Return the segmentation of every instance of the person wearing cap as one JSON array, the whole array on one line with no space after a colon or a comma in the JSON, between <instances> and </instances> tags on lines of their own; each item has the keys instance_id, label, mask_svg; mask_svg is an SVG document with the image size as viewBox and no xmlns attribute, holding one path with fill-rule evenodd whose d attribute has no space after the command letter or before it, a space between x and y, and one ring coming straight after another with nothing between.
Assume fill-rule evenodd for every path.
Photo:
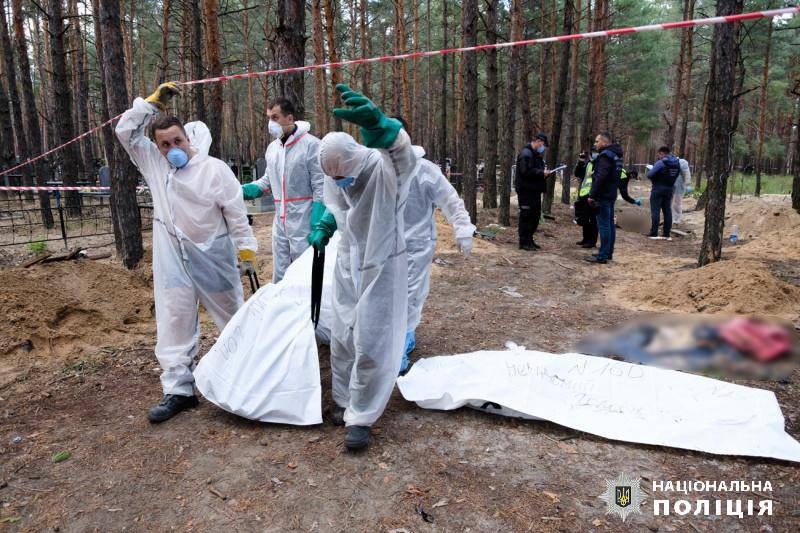
<instances>
[{"instance_id":1,"label":"person wearing cap","mask_svg":"<svg viewBox=\"0 0 800 533\"><path fill-rule=\"evenodd\" d=\"M547 136L540 132L535 135L532 141L521 150L517 157L516 164L516 172L515 189L517 193L520 212L519 217L519 248L525 250L532 251L540 248L532 238L537 229L541 215L542 193L546 191L546 178L551 171L545 169L545 164L542 157L548 144Z\"/></svg>"}]
</instances>

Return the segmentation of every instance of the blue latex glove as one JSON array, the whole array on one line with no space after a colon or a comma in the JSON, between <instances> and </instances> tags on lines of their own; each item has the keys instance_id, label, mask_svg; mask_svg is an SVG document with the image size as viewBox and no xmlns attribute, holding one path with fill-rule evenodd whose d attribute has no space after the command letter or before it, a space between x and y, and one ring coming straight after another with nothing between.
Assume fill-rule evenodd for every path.
<instances>
[{"instance_id":1,"label":"blue latex glove","mask_svg":"<svg viewBox=\"0 0 800 533\"><path fill-rule=\"evenodd\" d=\"M692 186L686 186L685 191L687 194L691 194L693 191L694 190Z\"/></svg>"},{"instance_id":2,"label":"blue latex glove","mask_svg":"<svg viewBox=\"0 0 800 533\"><path fill-rule=\"evenodd\" d=\"M635 199L634 203L638 206L642 206L642 204L643 204L641 199Z\"/></svg>"},{"instance_id":3,"label":"blue latex glove","mask_svg":"<svg viewBox=\"0 0 800 533\"><path fill-rule=\"evenodd\" d=\"M259 198L264 194L261 188L255 183L243 184L242 188L243 196L244 200L251 200Z\"/></svg>"},{"instance_id":4,"label":"blue latex glove","mask_svg":"<svg viewBox=\"0 0 800 533\"><path fill-rule=\"evenodd\" d=\"M410 363L409 355L414 349L416 344L415 337L415 330L408 330L406 334L405 345L401 366L400 371L401 375L405 374L408 370Z\"/></svg>"},{"instance_id":5,"label":"blue latex glove","mask_svg":"<svg viewBox=\"0 0 800 533\"><path fill-rule=\"evenodd\" d=\"M364 145L371 148L389 149L392 145L403 126L398 120L386 117L382 111L368 98L344 84L338 84L335 89L340 93L342 100L349 108L335 108L332 113L337 117L359 126Z\"/></svg>"}]
</instances>

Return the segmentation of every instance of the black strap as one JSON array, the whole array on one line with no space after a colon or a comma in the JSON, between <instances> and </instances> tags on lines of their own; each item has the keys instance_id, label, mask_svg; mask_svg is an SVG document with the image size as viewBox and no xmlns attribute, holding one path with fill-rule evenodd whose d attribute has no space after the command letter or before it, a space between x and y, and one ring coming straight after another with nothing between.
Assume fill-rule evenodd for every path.
<instances>
[{"instance_id":1,"label":"black strap","mask_svg":"<svg viewBox=\"0 0 800 533\"><path fill-rule=\"evenodd\" d=\"M311 319L315 329L318 325L321 307L323 283L324 268L325 252L324 247L318 249L315 245L314 247L314 256L312 266L311 295Z\"/></svg>"}]
</instances>

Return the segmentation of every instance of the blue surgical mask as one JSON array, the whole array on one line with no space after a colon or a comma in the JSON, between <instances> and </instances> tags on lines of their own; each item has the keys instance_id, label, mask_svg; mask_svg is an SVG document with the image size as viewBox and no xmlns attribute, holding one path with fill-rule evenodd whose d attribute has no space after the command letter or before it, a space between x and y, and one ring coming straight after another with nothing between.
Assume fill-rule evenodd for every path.
<instances>
[{"instance_id":1,"label":"blue surgical mask","mask_svg":"<svg viewBox=\"0 0 800 533\"><path fill-rule=\"evenodd\" d=\"M337 186L343 189L347 188L348 187L355 181L355 177L349 176L351 177L344 177L339 179L335 179L334 181Z\"/></svg>"},{"instance_id":2,"label":"blue surgical mask","mask_svg":"<svg viewBox=\"0 0 800 533\"><path fill-rule=\"evenodd\" d=\"M541 154L545 152L545 146L541 145L543 146L539 146L537 150L539 154L540 153Z\"/></svg>"},{"instance_id":3,"label":"blue surgical mask","mask_svg":"<svg viewBox=\"0 0 800 533\"><path fill-rule=\"evenodd\" d=\"M187 153L183 150L179 148L173 147L168 152L166 156L168 161L174 166L179 169L180 169L187 165L189 159Z\"/></svg>"}]
</instances>

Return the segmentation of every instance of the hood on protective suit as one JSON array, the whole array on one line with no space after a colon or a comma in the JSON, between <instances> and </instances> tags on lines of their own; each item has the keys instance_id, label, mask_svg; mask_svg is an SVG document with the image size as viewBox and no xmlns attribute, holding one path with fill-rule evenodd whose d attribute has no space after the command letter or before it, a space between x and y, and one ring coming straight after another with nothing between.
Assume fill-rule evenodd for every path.
<instances>
[{"instance_id":1,"label":"hood on protective suit","mask_svg":"<svg viewBox=\"0 0 800 533\"><path fill-rule=\"evenodd\" d=\"M191 145L197 150L199 154L208 155L209 150L212 143L212 137L208 127L203 121L194 121L184 125L184 129Z\"/></svg>"},{"instance_id":2,"label":"hood on protective suit","mask_svg":"<svg viewBox=\"0 0 800 533\"><path fill-rule=\"evenodd\" d=\"M370 149L361 145L351 136L343 132L333 132L326 135L321 142L319 152L319 159L321 167L325 175L333 177L340 176L350 176L357 177L363 168L370 153Z\"/></svg>"}]
</instances>

